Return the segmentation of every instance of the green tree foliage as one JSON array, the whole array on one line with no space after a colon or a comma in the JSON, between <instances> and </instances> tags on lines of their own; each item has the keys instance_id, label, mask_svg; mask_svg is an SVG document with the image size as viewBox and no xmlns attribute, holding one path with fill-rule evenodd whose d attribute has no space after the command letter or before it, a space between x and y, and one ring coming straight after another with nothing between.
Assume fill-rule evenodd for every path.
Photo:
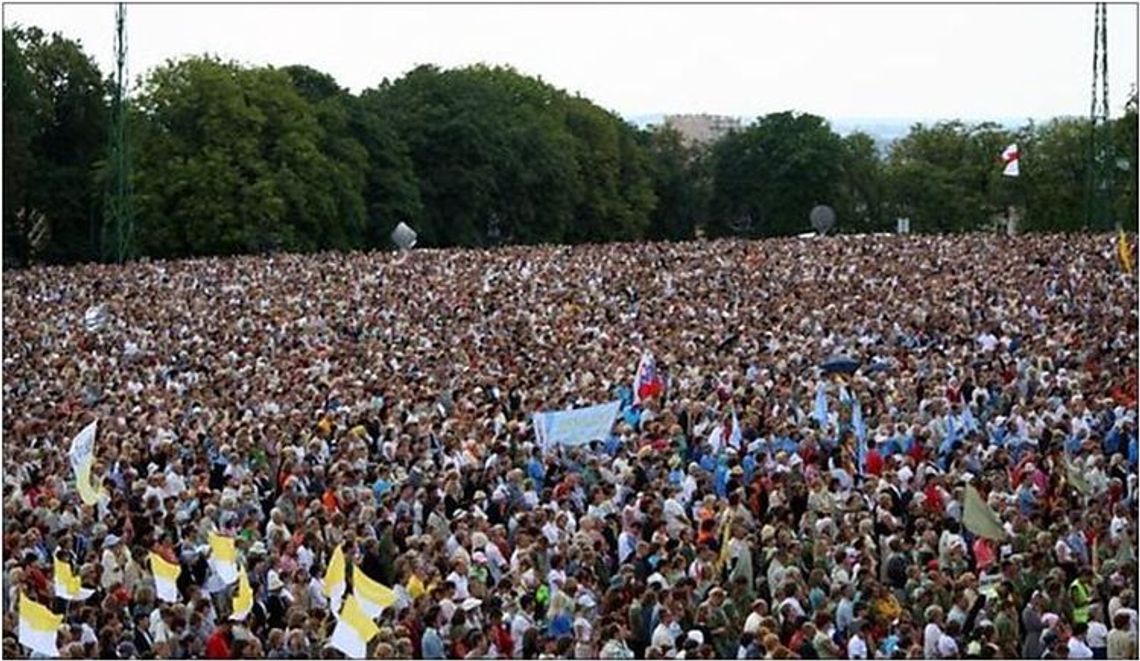
<instances>
[{"instance_id":1,"label":"green tree foliage","mask_svg":"<svg viewBox=\"0 0 1140 661\"><path fill-rule=\"evenodd\" d=\"M816 115L782 112L765 115L742 131L732 132L715 145L713 151L713 175L712 218L709 225L710 234L793 235L810 229L808 218L810 210L818 204L835 205L840 197L844 148L842 139L832 131L825 120Z\"/></svg>"},{"instance_id":2,"label":"green tree foliage","mask_svg":"<svg viewBox=\"0 0 1140 661\"><path fill-rule=\"evenodd\" d=\"M428 66L417 68L398 81L364 93L369 111L389 122L408 146L423 205L419 230L428 245L485 245L499 241L522 242L596 241L643 236L654 201L647 160L637 141L635 131L615 116L580 98L572 97L538 79L522 76L510 68L478 66L444 71Z\"/></svg>"},{"instance_id":3,"label":"green tree foliage","mask_svg":"<svg viewBox=\"0 0 1140 661\"><path fill-rule=\"evenodd\" d=\"M102 192L94 175L96 166L105 156L107 140L107 86L96 66L77 43L56 34L48 36L38 29L14 27L4 30L4 247L15 263L26 263L32 252L28 239L33 232L32 219L42 214L51 239L42 252L42 258L52 262L88 261L97 258L102 209Z\"/></svg>"},{"instance_id":4,"label":"green tree foliage","mask_svg":"<svg viewBox=\"0 0 1140 661\"><path fill-rule=\"evenodd\" d=\"M708 168L709 162L705 151L696 146L686 145L678 131L664 127L641 133L641 140L649 159L651 176L657 202L651 214L647 237L656 240L683 240L695 238L697 227L707 222L711 190Z\"/></svg>"},{"instance_id":5,"label":"green tree foliage","mask_svg":"<svg viewBox=\"0 0 1140 661\"><path fill-rule=\"evenodd\" d=\"M1026 230L1078 230L1087 227L1088 120L1060 119L1012 132L992 124L943 123L917 126L882 154L869 134L839 137L820 116L787 112L768 114L708 147L688 145L670 129L639 131L608 110L508 67L473 66L447 70L425 65L356 96L330 76L305 66L251 67L194 56L148 71L129 109L136 218L134 255L162 256L244 253L274 248L297 251L390 247L389 232L401 221L413 226L428 246L486 246L500 243L585 242L646 239L683 240L699 235L789 235L807 231L809 209L824 202L837 209L839 232L891 231L896 216L910 216L913 231L952 232L986 229L1011 206L1018 207ZM3 236L6 266L38 259L64 263L97 259L102 222L110 95L109 84L75 42L31 28L4 29L4 181ZM1136 222L1137 106L1134 93L1122 117L1114 121L1113 219L1132 226ZM999 152L1013 140L1022 147L1022 177L1002 178Z\"/></svg>"},{"instance_id":6,"label":"green tree foliage","mask_svg":"<svg viewBox=\"0 0 1140 661\"><path fill-rule=\"evenodd\" d=\"M885 193L883 181L883 166L874 139L866 133L856 132L843 138L841 165L842 172L839 197L835 206L838 218L842 219L841 231L864 233L893 230L893 222L884 216Z\"/></svg>"},{"instance_id":7,"label":"green tree foliage","mask_svg":"<svg viewBox=\"0 0 1140 661\"><path fill-rule=\"evenodd\" d=\"M1020 147L1024 154L1019 184L1023 187L1025 212L1022 227L1027 230L1077 231L1083 228L1086 222L1086 193L1089 170L1089 123L1087 119L1062 118L1052 120L1034 129Z\"/></svg>"},{"instance_id":8,"label":"green tree foliage","mask_svg":"<svg viewBox=\"0 0 1140 661\"><path fill-rule=\"evenodd\" d=\"M139 218L146 254L228 254L280 247L288 250L345 249L355 246L365 229L360 170L367 159L362 149L339 139L335 131L346 123L335 103L315 107L298 92L288 72L267 68L247 69L215 59L196 57L163 66L151 74L138 102L149 126L137 161ZM322 127L322 119L333 128L331 132Z\"/></svg>"},{"instance_id":9,"label":"green tree foliage","mask_svg":"<svg viewBox=\"0 0 1140 661\"><path fill-rule=\"evenodd\" d=\"M884 167L890 214L911 217L912 232L951 232L974 231L989 228L994 218L1016 199L1018 181L1003 177L999 156L1002 150L1017 137L993 124L969 125L956 121L939 123L929 127L920 124L913 127L909 134L892 146Z\"/></svg>"}]
</instances>

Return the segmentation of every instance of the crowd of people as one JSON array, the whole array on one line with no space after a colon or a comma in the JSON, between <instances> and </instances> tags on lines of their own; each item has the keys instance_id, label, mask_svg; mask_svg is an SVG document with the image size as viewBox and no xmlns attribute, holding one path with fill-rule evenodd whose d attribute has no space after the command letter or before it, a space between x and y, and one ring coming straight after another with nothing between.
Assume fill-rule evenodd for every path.
<instances>
[{"instance_id":1,"label":"crowd of people","mask_svg":"<svg viewBox=\"0 0 1140 661\"><path fill-rule=\"evenodd\" d=\"M348 596L362 575L395 591L366 644L369 658L629 659L1134 658L1137 654L1137 293L1135 275L1123 274L1106 235L881 236L356 254L284 255L36 269L5 273L3 295L3 656L33 656L19 640L21 595L64 617L55 640L62 658L342 658L330 637L341 614L324 578L338 547L346 559ZM539 442L532 415L620 400L611 435L565 446ZM209 540L230 537L254 598L249 614L233 618L236 585L220 576ZM98 421L91 479L101 496L93 506L81 500L69 454L73 436ZM175 600L158 598L150 553L181 566ZM71 567L91 596L60 599L52 576L57 559ZM979 533L967 513L967 494L977 493L998 532ZM635 382L642 357L652 355L658 387L643 398ZM101 306L103 323L85 323L88 311ZM849 367L823 368L839 355Z\"/></svg>"}]
</instances>

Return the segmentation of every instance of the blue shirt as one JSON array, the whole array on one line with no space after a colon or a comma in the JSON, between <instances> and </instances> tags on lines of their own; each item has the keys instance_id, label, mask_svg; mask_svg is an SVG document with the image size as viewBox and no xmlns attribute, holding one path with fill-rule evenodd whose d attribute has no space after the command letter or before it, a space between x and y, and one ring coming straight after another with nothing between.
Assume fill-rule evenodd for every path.
<instances>
[{"instance_id":1,"label":"blue shirt","mask_svg":"<svg viewBox=\"0 0 1140 661\"><path fill-rule=\"evenodd\" d=\"M445 658L444 644L438 632L435 628L428 628L425 632L422 639L421 646L422 655L424 659L441 659Z\"/></svg>"}]
</instances>

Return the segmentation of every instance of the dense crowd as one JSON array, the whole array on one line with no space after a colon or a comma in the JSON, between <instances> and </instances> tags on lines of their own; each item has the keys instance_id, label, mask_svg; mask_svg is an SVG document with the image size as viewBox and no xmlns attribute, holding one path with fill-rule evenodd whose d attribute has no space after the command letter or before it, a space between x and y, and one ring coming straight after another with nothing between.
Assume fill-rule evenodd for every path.
<instances>
[{"instance_id":1,"label":"dense crowd","mask_svg":"<svg viewBox=\"0 0 1140 661\"><path fill-rule=\"evenodd\" d=\"M366 649L375 658L1134 658L1137 653L1137 287L1116 262L1111 236L856 237L366 254L289 255L38 269L5 273L3 295L3 654L29 657L18 641L20 594L64 616L56 642L63 658L340 658L328 641L338 618L323 580L336 547L345 553L350 595L360 573L396 591ZM621 400L611 436L580 445L539 444L532 415ZM236 586L221 579L211 559L210 534L231 537L255 597L251 613L231 619ZM92 479L103 495L95 506L81 502L68 453L72 437L98 419ZM158 600L148 556L153 552L181 566L176 602ZM52 566L64 560L93 594L82 601L56 598ZM978 493L1002 534L977 535L964 514L967 489ZM635 373L644 355L652 354L662 391L635 403ZM853 360L855 371L820 368L837 355ZM106 323L88 326L84 314L105 305Z\"/></svg>"}]
</instances>

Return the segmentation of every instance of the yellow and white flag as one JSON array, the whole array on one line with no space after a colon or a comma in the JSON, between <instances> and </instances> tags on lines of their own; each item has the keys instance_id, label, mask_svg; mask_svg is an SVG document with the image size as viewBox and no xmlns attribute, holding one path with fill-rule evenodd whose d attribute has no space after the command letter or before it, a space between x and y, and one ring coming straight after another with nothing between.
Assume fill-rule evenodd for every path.
<instances>
[{"instance_id":1,"label":"yellow and white flag","mask_svg":"<svg viewBox=\"0 0 1140 661\"><path fill-rule=\"evenodd\" d=\"M100 496L100 490L91 484L91 474L94 463L94 448L97 426L97 420L92 422L82 430L73 438L69 452L69 457L76 480L76 488L84 504L91 506L98 504Z\"/></svg>"},{"instance_id":2,"label":"yellow and white flag","mask_svg":"<svg viewBox=\"0 0 1140 661\"><path fill-rule=\"evenodd\" d=\"M1128 238L1123 229L1119 229L1117 248L1118 255L1122 270L1131 275L1133 267L1133 260L1131 247Z\"/></svg>"},{"instance_id":3,"label":"yellow and white flag","mask_svg":"<svg viewBox=\"0 0 1140 661\"><path fill-rule=\"evenodd\" d=\"M156 595L160 600L170 603L177 603L181 602L177 585L177 581L181 573L181 565L166 561L160 554L150 552L149 558L156 589Z\"/></svg>"},{"instance_id":4,"label":"yellow and white flag","mask_svg":"<svg viewBox=\"0 0 1140 661\"><path fill-rule=\"evenodd\" d=\"M963 524L970 531L978 536L997 541L1004 541L1009 535L1004 528L1000 519L984 500L972 485L967 485L965 495L963 507Z\"/></svg>"},{"instance_id":5,"label":"yellow and white flag","mask_svg":"<svg viewBox=\"0 0 1140 661\"><path fill-rule=\"evenodd\" d=\"M232 609L231 620L243 621L248 616L252 609L253 601L253 593L244 568L239 570L238 587L232 601Z\"/></svg>"},{"instance_id":6,"label":"yellow and white flag","mask_svg":"<svg viewBox=\"0 0 1140 661\"><path fill-rule=\"evenodd\" d=\"M391 589L365 575L360 568L356 567L354 571L354 595L362 611L370 618L376 618L386 609L397 602L397 594Z\"/></svg>"},{"instance_id":7,"label":"yellow and white flag","mask_svg":"<svg viewBox=\"0 0 1140 661\"><path fill-rule=\"evenodd\" d=\"M19 599L19 643L37 653L54 658L59 657L59 651L57 647L57 634L63 620L63 616L54 614L46 607L34 601L21 592Z\"/></svg>"},{"instance_id":8,"label":"yellow and white flag","mask_svg":"<svg viewBox=\"0 0 1140 661\"><path fill-rule=\"evenodd\" d=\"M345 601L343 610L339 614L337 624L328 642L329 646L342 651L348 658L361 659L366 658L367 644L373 637L379 633L379 628L363 611L356 598L350 594Z\"/></svg>"},{"instance_id":9,"label":"yellow and white flag","mask_svg":"<svg viewBox=\"0 0 1140 661\"><path fill-rule=\"evenodd\" d=\"M54 587L56 596L71 601L83 601L91 597L95 590L82 588L80 578L74 574L68 562L54 558Z\"/></svg>"},{"instance_id":10,"label":"yellow and white flag","mask_svg":"<svg viewBox=\"0 0 1140 661\"><path fill-rule=\"evenodd\" d=\"M338 545L330 559L323 582L323 594L330 599L330 608L333 613L338 612L346 589L346 568L345 559L342 547Z\"/></svg>"},{"instance_id":11,"label":"yellow and white flag","mask_svg":"<svg viewBox=\"0 0 1140 661\"><path fill-rule=\"evenodd\" d=\"M211 551L211 556L209 562L211 566L225 584L229 585L238 579L238 570L236 560L236 552L233 538L209 532L209 544Z\"/></svg>"}]
</instances>

